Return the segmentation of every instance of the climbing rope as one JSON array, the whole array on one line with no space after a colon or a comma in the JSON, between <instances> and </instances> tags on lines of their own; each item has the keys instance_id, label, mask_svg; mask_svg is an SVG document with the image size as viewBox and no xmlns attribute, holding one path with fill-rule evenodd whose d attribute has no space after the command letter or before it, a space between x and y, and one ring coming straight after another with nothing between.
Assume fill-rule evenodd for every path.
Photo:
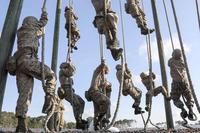
<instances>
[{"instance_id":1,"label":"climbing rope","mask_svg":"<svg viewBox=\"0 0 200 133\"><path fill-rule=\"evenodd\" d=\"M111 122L108 126L103 129L103 131L107 130L114 125L118 112L120 104L121 96L122 89L123 85L124 75L124 65L123 56L121 56L121 60L122 70L122 75L120 84L119 89L117 102L116 107L114 114L114 115Z\"/></svg>"},{"instance_id":2,"label":"climbing rope","mask_svg":"<svg viewBox=\"0 0 200 133\"><path fill-rule=\"evenodd\" d=\"M121 56L121 60L122 72L122 76L120 82L121 80L120 84L119 89L117 102L115 110L114 115L111 121L108 125L108 126L101 130L99 131L106 131L107 130L114 125L118 112L120 104L121 96L122 89L123 85L124 77L124 63L123 56ZM105 17L107 13L106 7L106 3L104 3L105 5ZM105 18L106 20L106 17Z\"/></svg>"},{"instance_id":3,"label":"climbing rope","mask_svg":"<svg viewBox=\"0 0 200 133\"><path fill-rule=\"evenodd\" d=\"M163 2L165 13L166 18L169 32L170 34L171 43L173 51L175 49L172 35L171 27L169 22L169 18L166 5L165 0L163 0Z\"/></svg>"},{"instance_id":4,"label":"climbing rope","mask_svg":"<svg viewBox=\"0 0 200 133\"><path fill-rule=\"evenodd\" d=\"M148 59L149 69L150 83L150 89L151 95L149 107L148 116L146 122L144 124L144 130L146 133L146 128L149 121L150 121L150 124L151 122L153 126L154 125L151 121L150 119L151 115L152 103L152 94L153 86L152 79L153 81L152 76L152 59L151 44L151 40L149 31L148 30L148 35L146 37L147 51ZM144 12L144 5L143 0L141 0L142 4L142 8ZM142 117L143 119L143 115L141 115Z\"/></svg>"},{"instance_id":5,"label":"climbing rope","mask_svg":"<svg viewBox=\"0 0 200 133\"><path fill-rule=\"evenodd\" d=\"M195 0L196 2L197 15L198 19L199 29L200 31L200 15L199 11L198 0Z\"/></svg>"},{"instance_id":6,"label":"climbing rope","mask_svg":"<svg viewBox=\"0 0 200 133\"><path fill-rule=\"evenodd\" d=\"M180 43L181 49L183 56L183 57L185 64L187 75L189 83L192 93L195 103L197 109L200 114L200 106L195 92L194 89L190 74L189 68L188 67L187 60L183 44L182 37L180 31L178 20L176 14L175 6L174 5L173 0L171 0L171 4L173 11L175 21L177 30Z\"/></svg>"},{"instance_id":7,"label":"climbing rope","mask_svg":"<svg viewBox=\"0 0 200 133\"><path fill-rule=\"evenodd\" d=\"M153 88L153 84L152 79L153 81L152 76L152 56L151 52L152 54L151 50L150 35L148 31L148 39L146 39L150 42L147 43L148 47L147 45L147 50L149 58L148 59L149 65L149 69L150 83L150 93L151 91L150 95L151 99L150 97L150 101L148 115L144 128L145 133L146 132L146 128L148 123L150 120L151 115L152 103L152 97L153 93L152 95Z\"/></svg>"},{"instance_id":8,"label":"climbing rope","mask_svg":"<svg viewBox=\"0 0 200 133\"><path fill-rule=\"evenodd\" d=\"M45 58L44 60L45 54L44 56L45 46L45 27L43 32L44 32L42 35L42 53L41 51L42 57L42 86L44 90L45 87L45 77L44 70L44 66ZM44 128L45 132L50 132L48 128L48 125L47 124L52 116L53 116L55 109L55 104L53 100L54 99L51 99L53 104L53 106L50 112L48 112L48 113L45 120ZM46 0L43 1L42 12L46 12Z\"/></svg>"},{"instance_id":9,"label":"climbing rope","mask_svg":"<svg viewBox=\"0 0 200 133\"><path fill-rule=\"evenodd\" d=\"M122 8L122 4L121 0L119 0L120 7L120 11L121 25L122 32L123 46L124 55L124 59L125 65L127 63L126 50L125 42L125 38L124 25L123 15Z\"/></svg>"}]
</instances>

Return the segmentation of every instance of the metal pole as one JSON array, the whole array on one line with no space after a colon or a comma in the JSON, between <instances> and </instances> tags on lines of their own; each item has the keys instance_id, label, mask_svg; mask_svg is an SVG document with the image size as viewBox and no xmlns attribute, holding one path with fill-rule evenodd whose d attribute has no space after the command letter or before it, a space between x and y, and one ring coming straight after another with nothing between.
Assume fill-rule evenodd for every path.
<instances>
[{"instance_id":1,"label":"metal pole","mask_svg":"<svg viewBox=\"0 0 200 133\"><path fill-rule=\"evenodd\" d=\"M196 4L197 14L198 19L199 29L200 31L200 16L199 11L198 0L196 0Z\"/></svg>"},{"instance_id":2,"label":"metal pole","mask_svg":"<svg viewBox=\"0 0 200 133\"><path fill-rule=\"evenodd\" d=\"M59 39L60 23L61 10L62 0L57 0L57 4L55 18L54 32L53 45L52 57L51 68L54 72L56 75L57 71L57 67L58 53ZM47 126L48 126L49 130L52 131L54 130L55 132L54 122L55 116L53 115L50 119Z\"/></svg>"},{"instance_id":3,"label":"metal pole","mask_svg":"<svg viewBox=\"0 0 200 133\"><path fill-rule=\"evenodd\" d=\"M157 12L155 1L156 0L151 0L153 16L154 19L154 23L156 31L156 35L158 48L160 64L162 79L163 86L167 89L168 93L169 92L168 87L167 77L165 64L164 53L163 45L160 29L158 17ZM167 128L169 129L174 128L172 113L171 108L170 102L165 99L164 98L165 106L166 120L167 124Z\"/></svg>"},{"instance_id":4,"label":"metal pole","mask_svg":"<svg viewBox=\"0 0 200 133\"><path fill-rule=\"evenodd\" d=\"M57 70L57 65L58 53L59 39L60 23L61 7L62 0L57 0L56 16L55 17L54 33L53 46L52 59L51 68L56 74Z\"/></svg>"},{"instance_id":5,"label":"metal pole","mask_svg":"<svg viewBox=\"0 0 200 133\"><path fill-rule=\"evenodd\" d=\"M17 28L19 21L20 16L23 3L23 0L10 0L9 8L8 8L6 17L3 28L0 40L0 111L2 111L2 107L4 95L7 78L7 72L5 69L6 62L11 54L13 49Z\"/></svg>"}]
</instances>

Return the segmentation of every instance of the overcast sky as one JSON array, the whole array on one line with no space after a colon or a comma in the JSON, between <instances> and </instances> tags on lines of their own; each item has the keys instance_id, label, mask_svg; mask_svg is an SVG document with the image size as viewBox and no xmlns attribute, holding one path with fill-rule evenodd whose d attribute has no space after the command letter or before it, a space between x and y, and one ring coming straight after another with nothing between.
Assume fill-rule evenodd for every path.
<instances>
[{"instance_id":1,"label":"overcast sky","mask_svg":"<svg viewBox=\"0 0 200 133\"><path fill-rule=\"evenodd\" d=\"M77 23L81 33L81 38L77 43L79 50L74 52L73 57L73 63L75 64L77 71L74 77L74 88L77 94L78 94L86 101L84 114L83 117L86 118L93 115L93 106L92 102L87 102L84 97L84 93L90 86L92 75L94 70L100 63L98 38L98 34L92 23L95 15L95 12L90 0L74 0L74 9L79 19ZM199 92L200 84L199 78L200 72L200 64L198 58L200 55L199 51L200 49L200 34L197 21L195 6L195 1L181 0L175 0L175 4L185 47L194 87L195 87L197 96L200 96L200 90ZM140 34L140 30L138 29L135 21L131 16L126 14L123 7L123 13L125 28L125 40L126 44L128 65L132 72L135 85L142 90L143 93L141 105L144 109L145 105L145 98L146 88L141 83L139 76L140 73L148 70L145 37ZM47 0L47 10L49 18L49 21L46 27L46 34L45 63L49 66L51 66L52 47L55 15L56 1L51 0ZM18 96L16 84L16 78L9 75L4 98L3 109L4 111L15 112L16 101ZM165 63L170 58L172 50L166 21L162 1L157 1L157 6L165 53ZM119 84L116 78L115 64L121 63L113 60L109 51L105 49L105 54L106 62L110 68L110 72L107 77L109 81L111 81L113 86L111 99L112 103L112 112L114 112L117 99ZM40 81L35 80L34 90L32 103L29 109L28 115L33 116L37 116L42 115L41 110L44 100L44 94L41 83ZM68 2L67 0L64 0L62 4L61 21L58 60L58 68L61 62L66 61L67 47L66 32L64 28L65 21L64 14L64 9ZM126 97L122 96L119 112L117 119L136 119L140 123L136 126L141 126L142 120L140 116L135 116L134 111L131 107L134 101L128 96ZM39 18L41 13L42 1L40 0L25 0L23 6L22 12L18 28L22 23L23 18L27 16L34 16ZM166 121L165 117L163 97L160 95L157 97L153 98L152 117L152 121L156 123ZM156 85L157 86L161 85L160 67L159 62L156 38L155 39L155 33L151 35L151 40L153 63L153 71L157 74ZM170 3L167 0L167 6L170 18L170 23L172 27L173 37L176 47L180 47L176 31ZM144 0L145 11L149 27L152 28L154 27L150 0ZM9 2L8 0L2 0L0 6L0 32L2 29ZM67 122L74 121L71 105L65 100L65 119ZM112 6L114 11L119 15L120 13L118 0L112 0ZM171 103L174 120L179 120L179 110L175 108L172 102ZM121 23L119 20L118 27L118 36L120 43L122 42L121 27ZM166 65L168 76L168 83L170 89L171 79L168 66ZM14 46L14 51L16 51L16 42ZM57 88L61 84L57 81ZM124 3L125 3L125 0L120 0ZM39 58L41 52L39 50Z\"/></svg>"}]
</instances>

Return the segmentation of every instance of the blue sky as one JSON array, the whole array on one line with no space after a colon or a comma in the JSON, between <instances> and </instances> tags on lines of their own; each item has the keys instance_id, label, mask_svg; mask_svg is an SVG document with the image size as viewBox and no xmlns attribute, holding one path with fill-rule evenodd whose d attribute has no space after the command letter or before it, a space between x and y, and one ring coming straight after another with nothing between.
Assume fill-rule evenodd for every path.
<instances>
[{"instance_id":1,"label":"blue sky","mask_svg":"<svg viewBox=\"0 0 200 133\"><path fill-rule=\"evenodd\" d=\"M89 88L93 72L100 62L99 51L98 34L92 23L95 15L95 12L90 0L74 0L74 9L79 18L77 24L81 33L81 38L77 43L79 50L74 52L73 57L73 63L75 64L77 71L74 77L74 88L79 95L86 101L84 116L85 118L93 114L93 105L91 102L87 102L84 96L84 92ZM196 58L200 56L199 52L200 48L199 41L200 43L200 34L197 21L195 6L195 1L190 2L181 0L175 0L175 4L185 47L192 78L195 89L198 97L200 94L199 90L200 84L199 80L200 70L200 64ZM148 70L145 37L140 34L140 30L138 29L134 19L123 10L123 14L125 27L125 40L126 44L128 65L133 74L133 80L135 81L135 85L142 90L143 94L141 106L145 107L145 97L146 89L141 83L139 77L140 73ZM53 38L55 15L56 1L51 0L47 0L47 9L49 21L46 27L46 34L45 63L49 66L51 66L51 62ZM3 110L13 112L15 111L16 101L18 96L15 77L9 76L7 82L3 106ZM164 44L166 61L170 58L172 50L166 21L162 1L156 1L160 23L161 32ZM29 109L28 115L33 116L42 115L41 110L44 99L44 94L41 83L40 81L35 80L32 104ZM113 90L111 99L112 101L112 113L114 108L115 108L119 85L115 75L115 66L118 62L113 61L109 51L105 49L105 56L106 62L109 66L110 72L107 77L109 81L111 81L113 85ZM67 48L66 32L64 28L65 21L64 14L64 9L68 2L67 0L62 2L61 24L60 31L58 62L58 66L64 61L66 60ZM134 110L131 108L133 101L129 96L126 97L122 96L119 113L117 119L136 119L139 123L143 122L140 116L134 116ZM18 28L21 24L24 17L29 16L34 16L38 18L40 17L41 11L42 1L36 0L25 0L23 6L22 12ZM153 99L152 121L156 122L165 121L165 117L163 97L160 95ZM162 85L161 81L160 70L155 34L151 34L153 57L153 71L157 74L156 85ZM150 0L144 0L145 11L149 27L153 28L154 26ZM9 1L3 0L0 5L0 32L2 29ZM179 45L170 3L166 1L170 17L170 23L172 27L173 36L177 47L179 47ZM70 104L65 101L65 121L74 121L72 110ZM174 115L174 120L179 120L179 110L177 110L171 101L173 117ZM120 13L118 0L112 0L112 6L119 16ZM121 22L119 18L118 29L118 37L122 46ZM168 83L170 88L171 79L169 73L169 69L166 64L168 76ZM14 51L16 51L16 42L14 46ZM57 87L60 85L58 80ZM125 3L125 0L120 0L124 3ZM39 58L41 52L39 50ZM138 126L142 126L140 123Z\"/></svg>"}]
</instances>

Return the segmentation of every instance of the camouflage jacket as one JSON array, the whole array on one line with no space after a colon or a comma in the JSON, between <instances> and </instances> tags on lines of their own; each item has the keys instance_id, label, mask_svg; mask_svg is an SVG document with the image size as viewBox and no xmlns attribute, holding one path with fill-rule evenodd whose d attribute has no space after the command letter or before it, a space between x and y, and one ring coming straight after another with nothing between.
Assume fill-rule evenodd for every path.
<instances>
[{"instance_id":1,"label":"camouflage jacket","mask_svg":"<svg viewBox=\"0 0 200 133\"><path fill-rule=\"evenodd\" d=\"M185 64L183 60L182 59L182 58L178 60L173 58L172 58L168 61L168 65L170 68L170 73L173 80L174 81L179 82L183 82L187 80L186 73Z\"/></svg>"},{"instance_id":2,"label":"camouflage jacket","mask_svg":"<svg viewBox=\"0 0 200 133\"><path fill-rule=\"evenodd\" d=\"M43 33L44 29L43 29L45 25L46 25L48 20L46 12L43 12L39 21L34 17L26 17L23 22L22 26L18 29L17 34L18 41L17 39L18 49L19 51L24 49L29 48L34 52L37 54L38 52L39 43L39 39L40 39Z\"/></svg>"}]
</instances>

